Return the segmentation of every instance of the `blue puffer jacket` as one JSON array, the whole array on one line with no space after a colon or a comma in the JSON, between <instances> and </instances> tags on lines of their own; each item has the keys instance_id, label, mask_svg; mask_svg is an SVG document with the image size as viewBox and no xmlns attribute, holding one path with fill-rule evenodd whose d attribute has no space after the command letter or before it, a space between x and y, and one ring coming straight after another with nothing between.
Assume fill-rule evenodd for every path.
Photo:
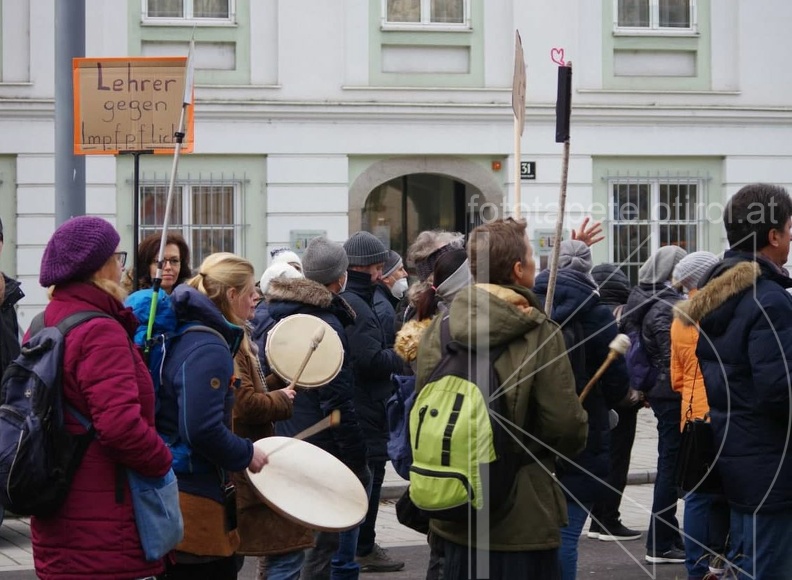
<instances>
[{"instance_id":1,"label":"blue puffer jacket","mask_svg":"<svg viewBox=\"0 0 792 580\"><path fill-rule=\"evenodd\" d=\"M552 319L562 327L575 379L578 395L608 356L610 343L617 333L615 320L609 308L601 303L594 281L580 272L565 269L559 270L553 301ZM610 433L608 411L626 396L628 389L627 371L623 358L619 357L609 367L595 387L590 392L582 404L588 415L588 437L585 449L570 462L563 462L561 481L565 494L585 503L591 504L603 498L608 490L599 482L607 477L609 470ZM544 302L550 272L545 270L536 277L534 291L539 299ZM583 344L582 350L571 343ZM594 476L587 475L582 468Z\"/></svg>"},{"instance_id":2,"label":"blue puffer jacket","mask_svg":"<svg viewBox=\"0 0 792 580\"><path fill-rule=\"evenodd\" d=\"M269 331L276 323L270 314L267 300L261 300L255 310L254 317L251 323L252 328L251 333L251 338L258 348L258 354L262 369L266 375L270 372L268 362L265 355L266 338Z\"/></svg>"},{"instance_id":3,"label":"blue puffer jacket","mask_svg":"<svg viewBox=\"0 0 792 580\"><path fill-rule=\"evenodd\" d=\"M275 423L277 435L292 436L326 417L332 410L337 409L341 411L341 424L334 428L326 430L310 437L308 441L329 452L358 474L366 465L366 450L354 403L354 379L348 341L344 329L353 323L354 314L344 300L319 283L305 279L276 278L271 281L267 294L269 315L277 322L288 316L299 313L315 316L328 323L338 335L344 348L344 358L340 372L330 383L318 388L300 389L294 399L292 418ZM262 338L266 341L266 332Z\"/></svg>"},{"instance_id":4,"label":"blue puffer jacket","mask_svg":"<svg viewBox=\"0 0 792 580\"><path fill-rule=\"evenodd\" d=\"M160 408L157 415L157 431L167 436L176 433L192 447L195 462L202 462L210 469L196 469L194 473L178 475L179 490L223 502L222 482L217 468L228 471L241 471L249 465L253 454L252 442L234 435L230 428L232 407L234 403L233 385L234 369L233 356L243 336L243 329L228 322L210 299L190 286L180 284L171 294L171 303L179 323L196 322L216 330L223 338L211 332L192 332L183 334L171 344L170 350L165 356L162 385L159 396Z\"/></svg>"},{"instance_id":5,"label":"blue puffer jacket","mask_svg":"<svg viewBox=\"0 0 792 580\"><path fill-rule=\"evenodd\" d=\"M380 322L373 308L374 285L370 282L370 274L349 270L346 291L340 295L347 301L356 315L355 322L346 328L355 377L355 405L366 442L369 460L388 461L387 449L388 433L386 403L394 391L394 386L390 379L391 373L402 373L405 364L392 348L388 348L386 338Z\"/></svg>"},{"instance_id":6,"label":"blue puffer jacket","mask_svg":"<svg viewBox=\"0 0 792 580\"><path fill-rule=\"evenodd\" d=\"M790 370L792 366L792 297L785 289L792 287L792 281L764 258L728 250L722 262L715 267L705 284L689 301L688 312L693 319L700 321L700 333L697 350L710 408L711 420L717 444L722 446L717 464L721 472L726 496L734 508L750 513L758 510L766 513L792 509L792 460L789 452L790 404Z\"/></svg>"}]
</instances>

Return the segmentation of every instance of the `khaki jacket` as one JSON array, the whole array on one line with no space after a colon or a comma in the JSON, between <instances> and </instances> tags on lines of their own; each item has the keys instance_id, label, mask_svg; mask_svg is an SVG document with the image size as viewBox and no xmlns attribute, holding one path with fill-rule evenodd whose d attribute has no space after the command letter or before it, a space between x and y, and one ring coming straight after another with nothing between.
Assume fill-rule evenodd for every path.
<instances>
[{"instance_id":1,"label":"khaki jacket","mask_svg":"<svg viewBox=\"0 0 792 580\"><path fill-rule=\"evenodd\" d=\"M476 284L459 292L449 309L451 337L455 340L476 348L478 339L489 342L482 349L508 344L506 351L496 360L495 367L507 400L508 419L513 423L514 450L539 457L539 462L531 462L520 469L516 477L514 506L501 520L491 523L488 549L496 551L531 551L557 548L560 544L560 527L567 524L566 502L555 476L555 454L573 458L585 447L587 433L587 415L577 398L574 379L559 326L546 318L534 294L524 287ZM440 358L440 319L438 315L423 336L418 350L417 391L423 387ZM440 536L457 544L476 546L476 536L469 538L468 525L431 520L431 529Z\"/></svg>"}]
</instances>

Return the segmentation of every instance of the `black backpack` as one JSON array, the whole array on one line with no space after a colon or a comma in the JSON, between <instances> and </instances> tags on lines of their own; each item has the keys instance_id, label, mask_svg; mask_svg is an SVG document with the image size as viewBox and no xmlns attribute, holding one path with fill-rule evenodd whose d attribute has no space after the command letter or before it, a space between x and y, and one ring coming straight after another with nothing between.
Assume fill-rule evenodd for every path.
<instances>
[{"instance_id":1,"label":"black backpack","mask_svg":"<svg viewBox=\"0 0 792 580\"><path fill-rule=\"evenodd\" d=\"M75 327L91 319L99 317L112 318L103 312L85 311L68 316L56 326L44 326L42 313L31 323L30 338L22 345L20 354L9 366L3 375L0 393L0 502L4 508L18 515L42 517L53 514L65 500L76 469L94 435L93 426L83 435L72 435L64 428L63 413L71 407L63 401L61 379L66 335Z\"/></svg>"}]
</instances>

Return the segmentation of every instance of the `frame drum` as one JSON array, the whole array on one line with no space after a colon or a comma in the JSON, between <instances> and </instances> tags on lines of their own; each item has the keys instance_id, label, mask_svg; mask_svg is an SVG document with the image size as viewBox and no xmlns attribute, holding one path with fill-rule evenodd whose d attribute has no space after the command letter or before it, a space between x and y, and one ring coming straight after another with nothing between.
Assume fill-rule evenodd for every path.
<instances>
[{"instance_id":1,"label":"frame drum","mask_svg":"<svg viewBox=\"0 0 792 580\"><path fill-rule=\"evenodd\" d=\"M265 346L265 353L271 369L283 380L290 383L298 371L306 355L310 351L312 338L320 327L324 327L324 336L308 362L297 383L301 387L320 387L332 381L341 370L344 355L343 346L339 337L329 324L317 317L305 314L295 314L284 318L274 325L268 334Z\"/></svg>"},{"instance_id":2,"label":"frame drum","mask_svg":"<svg viewBox=\"0 0 792 580\"><path fill-rule=\"evenodd\" d=\"M284 517L312 529L330 532L346 531L357 526L365 519L368 508L368 498L365 490L357 477L346 465L334 456L311 443L287 437L271 436L257 441L253 444L267 452L269 461L258 474L245 470L246 475L264 502Z\"/></svg>"}]
</instances>

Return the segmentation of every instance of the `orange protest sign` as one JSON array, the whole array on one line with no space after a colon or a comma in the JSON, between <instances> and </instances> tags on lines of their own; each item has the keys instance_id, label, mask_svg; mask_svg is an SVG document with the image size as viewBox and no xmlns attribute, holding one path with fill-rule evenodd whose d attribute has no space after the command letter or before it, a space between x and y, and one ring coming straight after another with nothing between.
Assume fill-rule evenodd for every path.
<instances>
[{"instance_id":1,"label":"orange protest sign","mask_svg":"<svg viewBox=\"0 0 792 580\"><path fill-rule=\"evenodd\" d=\"M122 57L118 58L77 58L73 60L74 110L74 154L103 154L108 155L134 151L150 151L156 154L173 154L176 146L175 136L184 102L187 57ZM194 141L194 108L191 103L186 109L185 134L181 152L192 153Z\"/></svg>"}]
</instances>

